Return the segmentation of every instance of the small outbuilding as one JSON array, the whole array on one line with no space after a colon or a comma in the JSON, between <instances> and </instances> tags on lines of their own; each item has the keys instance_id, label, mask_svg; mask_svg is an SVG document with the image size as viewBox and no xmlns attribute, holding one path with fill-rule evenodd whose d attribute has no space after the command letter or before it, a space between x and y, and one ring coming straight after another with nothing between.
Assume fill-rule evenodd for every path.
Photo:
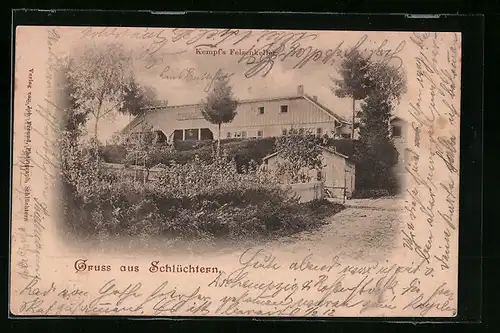
<instances>
[{"instance_id":1,"label":"small outbuilding","mask_svg":"<svg viewBox=\"0 0 500 333\"><path fill-rule=\"evenodd\" d=\"M321 147L323 166L320 170L304 170L312 181L317 182L323 182L325 190L333 196L341 198L345 195L349 198L351 197L355 189L355 166L348 156L342 154L331 148ZM267 156L263 159L266 169L271 170L276 170L278 166L282 161L278 151L272 154ZM290 184L289 179L282 179L282 182L286 184Z\"/></svg>"}]
</instances>

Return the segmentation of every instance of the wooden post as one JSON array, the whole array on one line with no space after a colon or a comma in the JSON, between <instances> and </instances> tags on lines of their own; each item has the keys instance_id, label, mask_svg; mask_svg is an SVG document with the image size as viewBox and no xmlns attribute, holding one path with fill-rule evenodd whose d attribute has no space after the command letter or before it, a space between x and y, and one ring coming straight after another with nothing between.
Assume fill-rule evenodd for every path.
<instances>
[{"instance_id":1,"label":"wooden post","mask_svg":"<svg viewBox=\"0 0 500 333\"><path fill-rule=\"evenodd\" d=\"M346 201L346 197L347 181L347 173L345 168L344 171L344 184L343 203L344 205Z\"/></svg>"},{"instance_id":2,"label":"wooden post","mask_svg":"<svg viewBox=\"0 0 500 333\"><path fill-rule=\"evenodd\" d=\"M198 141L201 141L201 129L198 129Z\"/></svg>"},{"instance_id":3,"label":"wooden post","mask_svg":"<svg viewBox=\"0 0 500 333\"><path fill-rule=\"evenodd\" d=\"M183 129L182 132L182 141L185 141L185 129Z\"/></svg>"}]
</instances>

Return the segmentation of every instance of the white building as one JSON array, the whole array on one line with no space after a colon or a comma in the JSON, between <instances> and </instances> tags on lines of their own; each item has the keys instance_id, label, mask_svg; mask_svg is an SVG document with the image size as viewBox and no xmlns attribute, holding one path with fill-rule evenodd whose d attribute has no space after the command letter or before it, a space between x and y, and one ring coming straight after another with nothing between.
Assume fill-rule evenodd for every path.
<instances>
[{"instance_id":1,"label":"white building","mask_svg":"<svg viewBox=\"0 0 500 333\"><path fill-rule=\"evenodd\" d=\"M322 168L319 170L315 170L309 169L304 171L310 179L310 181L324 182L324 187L330 191L335 197L343 197L345 195L350 198L355 189L355 165L348 157L332 149L321 147ZM279 155L279 151L272 154L264 158L264 163L267 169L276 171L279 166L279 164L283 162ZM280 180L286 184L290 183L290 179L284 179ZM344 187L346 191L344 193Z\"/></svg>"},{"instance_id":2,"label":"white building","mask_svg":"<svg viewBox=\"0 0 500 333\"><path fill-rule=\"evenodd\" d=\"M350 122L319 102L316 96L310 96L304 92L304 87L299 85L295 95L257 99L239 101L236 115L232 122L221 125L221 138L274 137L282 135L292 128L303 128L319 135L325 135L338 138L350 138L351 128ZM144 117L138 117L125 127L122 134L130 134L139 133L144 125L151 126L163 140L194 140L217 139L218 133L217 126L205 120L201 112L201 104L189 104L154 108L149 110Z\"/></svg>"},{"instance_id":3,"label":"white building","mask_svg":"<svg viewBox=\"0 0 500 333\"><path fill-rule=\"evenodd\" d=\"M335 112L318 101L317 97L306 94L303 86L299 84L295 95L259 99L243 100L239 101L236 115L232 122L221 125L221 138L245 138L276 137L287 133L291 128L306 129L318 135L327 135L334 138L351 138L351 123ZM205 120L201 112L201 104L180 105L164 106L150 109L144 117L136 117L122 130L122 134L133 135L138 135L145 125L154 129L159 139L170 142L174 140L196 140L217 139L218 131L217 126ZM391 131L399 156L399 161L395 168L398 175L406 173L405 167L408 162L409 154L407 147L407 123L399 117L395 117L390 120Z\"/></svg>"}]
</instances>

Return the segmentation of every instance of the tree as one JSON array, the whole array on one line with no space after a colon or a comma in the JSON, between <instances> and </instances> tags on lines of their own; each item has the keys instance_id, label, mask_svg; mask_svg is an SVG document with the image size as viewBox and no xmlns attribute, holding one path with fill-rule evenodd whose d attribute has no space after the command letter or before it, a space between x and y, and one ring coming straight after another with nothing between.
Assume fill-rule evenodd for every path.
<instances>
[{"instance_id":1,"label":"tree","mask_svg":"<svg viewBox=\"0 0 500 333\"><path fill-rule=\"evenodd\" d=\"M232 88L227 79L221 79L216 81L212 90L202 102L201 112L204 118L211 123L218 125L218 133L217 150L220 155L221 123L228 123L232 121L236 115L236 109L238 105L238 101L233 96Z\"/></svg>"},{"instance_id":2,"label":"tree","mask_svg":"<svg viewBox=\"0 0 500 333\"><path fill-rule=\"evenodd\" d=\"M134 75L131 75L128 80L128 84L124 87L124 91L123 102L118 110L121 114L128 114L134 116L144 116L148 108L159 106L162 104L157 98L157 93L152 87L139 84L136 79Z\"/></svg>"},{"instance_id":3,"label":"tree","mask_svg":"<svg viewBox=\"0 0 500 333\"><path fill-rule=\"evenodd\" d=\"M370 75L373 79L373 84L369 95L361 105L360 137L354 158L357 162L357 181L361 188L386 189L392 192L397 189L397 183L393 173L393 166L398 162L398 153L394 145L390 132L389 123L393 110L406 90L406 78L403 72L385 63L373 63L370 69Z\"/></svg>"},{"instance_id":4,"label":"tree","mask_svg":"<svg viewBox=\"0 0 500 333\"><path fill-rule=\"evenodd\" d=\"M131 165L138 166L140 160L144 169L143 176L143 183L147 183L149 176L149 172L151 168L155 162L155 151L156 147L154 147L153 142L154 138L154 134L151 128L147 126L147 124L143 122L141 133L141 135L132 139L132 144L129 148L125 157L125 165Z\"/></svg>"},{"instance_id":5,"label":"tree","mask_svg":"<svg viewBox=\"0 0 500 333\"><path fill-rule=\"evenodd\" d=\"M304 169L310 170L312 169L321 170L323 165L322 156L322 149L316 142L316 138L313 134L303 131L295 129L291 129L286 135L277 138L276 143L276 151L283 162L278 165L278 173L287 174L291 179L293 183L305 182L310 181L309 176L301 171Z\"/></svg>"},{"instance_id":6,"label":"tree","mask_svg":"<svg viewBox=\"0 0 500 333\"><path fill-rule=\"evenodd\" d=\"M372 82L370 85L370 91L373 91L373 96L385 101L389 106L392 109L398 104L401 98L407 91L407 79L405 74L402 69L398 69L387 63L383 62L374 62L370 64L369 75Z\"/></svg>"},{"instance_id":7,"label":"tree","mask_svg":"<svg viewBox=\"0 0 500 333\"><path fill-rule=\"evenodd\" d=\"M133 74L129 79L128 84L125 88L124 98L124 102L118 110L121 114L127 114L142 118L141 126L142 128L139 133L139 137L135 139L132 151L126 157L126 163L137 165L140 160L145 170L144 183L149 179L149 170L152 166L151 164L153 159L152 155L157 153L152 145L155 137L154 133L147 123L146 118L147 113L150 108L161 105L161 103L157 98L156 92L152 87L139 84Z\"/></svg>"},{"instance_id":8,"label":"tree","mask_svg":"<svg viewBox=\"0 0 500 333\"><path fill-rule=\"evenodd\" d=\"M79 57L76 58L69 75L74 86L74 91L72 95L81 111L80 112L92 115L95 121L93 135L95 141L97 141L99 120L112 114L114 110L121 109L125 101L126 90L130 82L132 59L125 51L121 44L105 44L86 48Z\"/></svg>"},{"instance_id":9,"label":"tree","mask_svg":"<svg viewBox=\"0 0 500 333\"><path fill-rule=\"evenodd\" d=\"M83 130L87 119L88 113L79 106L79 101L74 97L76 89L75 85L70 75L71 70L74 65L74 60L70 57L61 59L56 66L55 82L56 88L56 102L60 115L59 119L60 129L66 137L70 140L72 144L76 144L79 137L83 134Z\"/></svg>"},{"instance_id":10,"label":"tree","mask_svg":"<svg viewBox=\"0 0 500 333\"><path fill-rule=\"evenodd\" d=\"M372 84L372 78L370 75L370 60L355 49L355 50L350 51L342 61L339 70L340 78L331 78L335 85L332 89L335 95L340 98L350 97L352 100L352 132L351 137L354 141L355 125L356 127L355 121L356 117L355 112L355 104L357 100L362 100L369 94Z\"/></svg>"}]
</instances>

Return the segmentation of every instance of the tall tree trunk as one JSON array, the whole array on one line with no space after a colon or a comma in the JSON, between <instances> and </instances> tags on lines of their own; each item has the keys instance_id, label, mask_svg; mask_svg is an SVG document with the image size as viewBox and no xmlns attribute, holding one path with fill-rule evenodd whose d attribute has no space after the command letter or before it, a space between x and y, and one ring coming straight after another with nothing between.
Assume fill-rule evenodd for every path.
<instances>
[{"instance_id":1,"label":"tall tree trunk","mask_svg":"<svg viewBox=\"0 0 500 333\"><path fill-rule=\"evenodd\" d=\"M98 122L99 118L97 117L96 116L96 121L94 127L94 142L95 148L94 146L95 152L96 165L97 163L98 165L99 156L99 152L98 154L99 149L98 142L98 137L97 132L98 134Z\"/></svg>"},{"instance_id":2,"label":"tall tree trunk","mask_svg":"<svg viewBox=\"0 0 500 333\"><path fill-rule=\"evenodd\" d=\"M102 98L99 101L99 102L96 113L94 114L95 118L94 133L94 138L96 143L97 143L98 129L98 123L101 116L101 108L103 103Z\"/></svg>"},{"instance_id":3,"label":"tall tree trunk","mask_svg":"<svg viewBox=\"0 0 500 333\"><path fill-rule=\"evenodd\" d=\"M94 133L94 139L96 164L98 164L99 157L98 152L99 147L98 146L98 140L97 142L98 134L98 123L101 116L101 109L103 102L102 97L101 95L101 99L99 101L98 107L96 113L94 114L95 118Z\"/></svg>"},{"instance_id":4,"label":"tall tree trunk","mask_svg":"<svg viewBox=\"0 0 500 333\"><path fill-rule=\"evenodd\" d=\"M94 139L96 143L97 143L98 134L97 136L98 130L98 118L96 118L96 121L94 127Z\"/></svg>"},{"instance_id":5,"label":"tall tree trunk","mask_svg":"<svg viewBox=\"0 0 500 333\"><path fill-rule=\"evenodd\" d=\"M355 99L353 95L352 102L352 129L351 138L354 142L355 136L354 138L355 130Z\"/></svg>"},{"instance_id":6,"label":"tall tree trunk","mask_svg":"<svg viewBox=\"0 0 500 333\"><path fill-rule=\"evenodd\" d=\"M219 123L218 126L218 136L217 149L217 153L220 158L220 148L221 132L221 123Z\"/></svg>"}]
</instances>

